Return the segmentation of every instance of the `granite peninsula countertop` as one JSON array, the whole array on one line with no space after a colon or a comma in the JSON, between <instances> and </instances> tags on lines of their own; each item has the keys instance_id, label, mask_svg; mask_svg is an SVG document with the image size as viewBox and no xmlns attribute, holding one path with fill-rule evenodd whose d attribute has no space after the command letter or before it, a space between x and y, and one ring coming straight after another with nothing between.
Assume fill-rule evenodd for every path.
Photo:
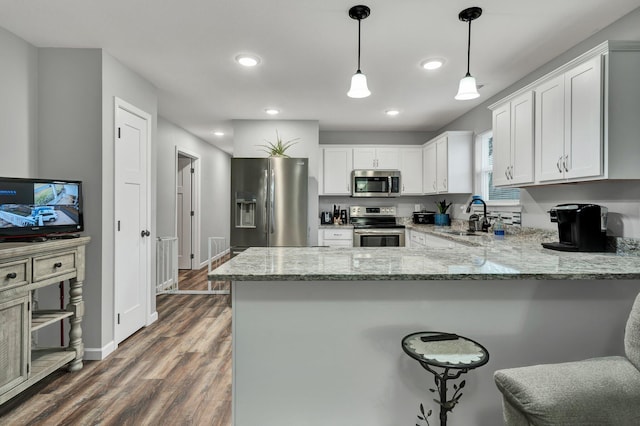
<instances>
[{"instance_id":1,"label":"granite peninsula countertop","mask_svg":"<svg viewBox=\"0 0 640 426\"><path fill-rule=\"evenodd\" d=\"M488 239L481 244L477 239L474 245L445 248L379 248L283 247L252 247L208 274L211 280L260 281L329 281L362 280L372 281L383 280L475 280L530 279L586 280L595 279L640 279L640 257L620 255L615 253L582 253L560 252L542 248L538 242L517 239L497 241Z\"/></svg>"}]
</instances>

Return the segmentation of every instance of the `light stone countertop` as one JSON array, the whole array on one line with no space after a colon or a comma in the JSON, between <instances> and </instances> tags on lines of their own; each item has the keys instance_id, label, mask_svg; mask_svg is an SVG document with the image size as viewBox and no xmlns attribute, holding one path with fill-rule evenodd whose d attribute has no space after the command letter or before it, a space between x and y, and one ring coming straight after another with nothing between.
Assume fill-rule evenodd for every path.
<instances>
[{"instance_id":1,"label":"light stone countertop","mask_svg":"<svg viewBox=\"0 0 640 426\"><path fill-rule=\"evenodd\" d=\"M640 257L618 255L614 253L582 253L560 252L542 248L539 243L498 241L491 241L484 245L446 248L380 248L280 247L267 248L254 246L213 271L208 276L213 280L260 281L300 281L391 280L456 280L547 279L570 280L612 279L640 279Z\"/></svg>"}]
</instances>

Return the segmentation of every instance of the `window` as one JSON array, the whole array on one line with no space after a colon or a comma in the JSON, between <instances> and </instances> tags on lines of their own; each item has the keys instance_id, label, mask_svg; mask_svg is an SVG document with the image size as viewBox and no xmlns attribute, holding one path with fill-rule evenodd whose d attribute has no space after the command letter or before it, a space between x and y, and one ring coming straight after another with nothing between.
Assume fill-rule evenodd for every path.
<instances>
[{"instance_id":1,"label":"window","mask_svg":"<svg viewBox=\"0 0 640 426\"><path fill-rule=\"evenodd\" d=\"M507 205L518 204L520 199L520 189L516 188L497 188L493 186L493 144L492 131L487 131L476 136L476 140L475 161L476 165L475 170L475 182L476 192L486 201L490 204L498 205L501 204Z\"/></svg>"}]
</instances>

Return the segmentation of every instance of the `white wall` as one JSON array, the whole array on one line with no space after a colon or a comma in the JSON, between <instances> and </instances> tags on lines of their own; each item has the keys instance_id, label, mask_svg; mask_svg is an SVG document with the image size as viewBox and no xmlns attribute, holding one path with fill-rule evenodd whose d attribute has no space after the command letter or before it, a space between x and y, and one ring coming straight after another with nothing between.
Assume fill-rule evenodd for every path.
<instances>
[{"instance_id":1,"label":"white wall","mask_svg":"<svg viewBox=\"0 0 640 426\"><path fill-rule=\"evenodd\" d=\"M522 218L522 226L557 229L557 225L549 222L546 212L552 206L566 202L591 202L609 207L610 217L609 235L640 238L640 198L638 190L640 181L618 181L556 185L534 188L523 189L521 199L523 207ZM640 40L640 8L638 8L528 75L496 95L487 99L479 106L440 129L438 133L450 130L472 130L478 134L492 128L491 112L488 106L539 78L604 41L609 40Z\"/></svg>"},{"instance_id":2,"label":"white wall","mask_svg":"<svg viewBox=\"0 0 640 426\"><path fill-rule=\"evenodd\" d=\"M317 120L233 120L234 134L234 157L265 157L269 155L258 145L265 144L265 140L275 143L276 139L276 129L283 141L299 138L299 142L292 146L286 153L291 157L308 158L309 176L308 197L309 201L308 208L309 215L308 220L309 227L308 232L308 245L317 245L318 215L318 182L319 160L319 125Z\"/></svg>"},{"instance_id":3,"label":"white wall","mask_svg":"<svg viewBox=\"0 0 640 426\"><path fill-rule=\"evenodd\" d=\"M37 177L37 49L33 46L0 27L0 55L2 64L0 68L0 153L0 175L6 177Z\"/></svg>"},{"instance_id":4,"label":"white wall","mask_svg":"<svg viewBox=\"0 0 640 426\"><path fill-rule=\"evenodd\" d=\"M157 175L157 236L176 236L176 194L175 190L176 166L176 148L199 157L198 166L200 177L199 185L200 189L200 258L196 260L196 266L205 262L208 251L207 238L211 236L218 236L226 238L227 244L229 240L230 212L230 155L195 136L165 119L160 117L158 121L157 168L162 172Z\"/></svg>"}]
</instances>

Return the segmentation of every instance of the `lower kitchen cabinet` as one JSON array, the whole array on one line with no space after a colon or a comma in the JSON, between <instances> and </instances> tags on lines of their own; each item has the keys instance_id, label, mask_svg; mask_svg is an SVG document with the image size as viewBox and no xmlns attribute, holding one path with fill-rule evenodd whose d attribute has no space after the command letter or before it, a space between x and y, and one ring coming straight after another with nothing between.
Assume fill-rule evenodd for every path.
<instances>
[{"instance_id":1,"label":"lower kitchen cabinet","mask_svg":"<svg viewBox=\"0 0 640 426\"><path fill-rule=\"evenodd\" d=\"M414 248L435 248L458 247L463 246L463 245L452 241L447 239L438 237L431 234L412 229L409 229L409 247Z\"/></svg>"},{"instance_id":2,"label":"lower kitchen cabinet","mask_svg":"<svg viewBox=\"0 0 640 426\"><path fill-rule=\"evenodd\" d=\"M339 229L334 228L330 229L328 228L318 229L318 246L341 247L353 247L353 228L345 228Z\"/></svg>"}]
</instances>

